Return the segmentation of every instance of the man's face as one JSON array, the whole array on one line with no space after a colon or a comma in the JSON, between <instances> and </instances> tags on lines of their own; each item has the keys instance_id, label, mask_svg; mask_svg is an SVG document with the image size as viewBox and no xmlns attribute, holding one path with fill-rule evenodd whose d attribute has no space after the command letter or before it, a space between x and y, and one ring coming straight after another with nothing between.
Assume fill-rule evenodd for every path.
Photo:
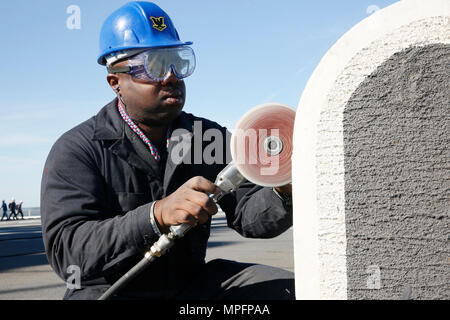
<instances>
[{"instance_id":1,"label":"man's face","mask_svg":"<svg viewBox=\"0 0 450 320\"><path fill-rule=\"evenodd\" d=\"M166 79L160 82L152 83L144 82L138 79L133 78L128 74L120 73L115 75L109 74L107 79L112 88L118 85L120 86L120 93L127 108L127 112L136 122L151 126L167 126L180 114L185 102L186 91L184 81L177 79L173 73ZM113 65L116 67L127 66L126 60Z\"/></svg>"}]
</instances>

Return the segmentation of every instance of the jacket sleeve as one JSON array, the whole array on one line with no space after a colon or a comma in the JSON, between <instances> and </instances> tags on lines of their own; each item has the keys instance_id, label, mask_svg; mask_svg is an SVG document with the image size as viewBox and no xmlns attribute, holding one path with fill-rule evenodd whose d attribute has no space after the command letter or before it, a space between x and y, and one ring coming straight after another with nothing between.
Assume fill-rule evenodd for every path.
<instances>
[{"instance_id":1,"label":"jacket sleeve","mask_svg":"<svg viewBox=\"0 0 450 320\"><path fill-rule=\"evenodd\" d=\"M251 183L246 183L237 189L235 193L225 196L219 201L219 205L226 214L228 226L236 231L244 237L253 238L273 238L283 233L292 226L292 204L283 201L273 192L272 188L258 186Z\"/></svg>"},{"instance_id":2,"label":"jacket sleeve","mask_svg":"<svg viewBox=\"0 0 450 320\"><path fill-rule=\"evenodd\" d=\"M75 265L80 268L82 281L98 278L105 275L108 269L123 260L145 251L149 242L151 243L158 238L152 229L149 220L149 205L147 204L121 215L109 212L106 197L105 186L94 151L87 143L80 143L80 137L65 133L55 144L49 154L45 166L41 186L41 208L43 239L48 259L52 267L61 278L65 280L70 274L65 273L70 265Z\"/></svg>"},{"instance_id":3,"label":"jacket sleeve","mask_svg":"<svg viewBox=\"0 0 450 320\"><path fill-rule=\"evenodd\" d=\"M281 234L291 227L293 222L292 203L288 203L282 200L271 188L259 186L249 182L246 182L237 189L235 193L224 196L219 202L221 209L226 213L228 226L232 228L245 237L252 238L272 238ZM227 159L231 159L229 146L229 142L225 146L224 153ZM230 134L224 127L222 129L227 137L224 141L230 141ZM220 166L218 171L222 170L225 166Z\"/></svg>"}]
</instances>

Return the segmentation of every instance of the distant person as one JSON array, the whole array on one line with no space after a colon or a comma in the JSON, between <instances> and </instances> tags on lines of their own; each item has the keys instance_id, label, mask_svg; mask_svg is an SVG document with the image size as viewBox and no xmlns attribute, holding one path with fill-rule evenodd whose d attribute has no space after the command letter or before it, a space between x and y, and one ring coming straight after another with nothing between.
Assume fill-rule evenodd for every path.
<instances>
[{"instance_id":1,"label":"distant person","mask_svg":"<svg viewBox=\"0 0 450 320\"><path fill-rule=\"evenodd\" d=\"M15 200L13 197L11 203L9 203L9 207L10 213L8 220L10 220L12 216L13 218L13 220L17 220L16 207L17 206L15 202Z\"/></svg>"},{"instance_id":2,"label":"distant person","mask_svg":"<svg viewBox=\"0 0 450 320\"><path fill-rule=\"evenodd\" d=\"M3 201L2 199L2 204L3 214L1 220L2 221L3 221L5 216L7 221L8 219L9 221L9 218L7 213L7 209L8 209L6 204L4 199Z\"/></svg>"},{"instance_id":3,"label":"distant person","mask_svg":"<svg viewBox=\"0 0 450 320\"><path fill-rule=\"evenodd\" d=\"M23 221L24 218L23 215L22 206L23 202L21 199L17 207L17 213L16 217L17 216L20 214Z\"/></svg>"}]
</instances>

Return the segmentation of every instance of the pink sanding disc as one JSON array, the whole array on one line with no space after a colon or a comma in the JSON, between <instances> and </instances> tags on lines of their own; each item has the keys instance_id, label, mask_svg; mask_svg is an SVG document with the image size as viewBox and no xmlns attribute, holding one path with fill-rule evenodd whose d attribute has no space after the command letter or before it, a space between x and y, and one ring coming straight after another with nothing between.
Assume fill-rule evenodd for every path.
<instances>
[{"instance_id":1,"label":"pink sanding disc","mask_svg":"<svg viewBox=\"0 0 450 320\"><path fill-rule=\"evenodd\" d=\"M288 106L276 103L266 103L255 107L250 110L238 121L232 135L230 144L233 161L240 172L246 179L258 185L272 187L286 185L292 181L291 171L291 160L293 145L293 133L295 117L295 110Z\"/></svg>"}]
</instances>

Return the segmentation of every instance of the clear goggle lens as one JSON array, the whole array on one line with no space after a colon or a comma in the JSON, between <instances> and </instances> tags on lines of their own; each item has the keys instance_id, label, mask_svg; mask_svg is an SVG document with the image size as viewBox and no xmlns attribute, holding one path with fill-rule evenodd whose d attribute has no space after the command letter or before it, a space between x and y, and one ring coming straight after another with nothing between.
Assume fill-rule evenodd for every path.
<instances>
[{"instance_id":1,"label":"clear goggle lens","mask_svg":"<svg viewBox=\"0 0 450 320\"><path fill-rule=\"evenodd\" d=\"M171 71L172 71L177 78L180 79L186 78L192 74L195 68L196 62L194 52L192 48L184 46L185 47L159 48L151 49L131 58L128 65L131 67L138 66L143 66L144 70L141 68L132 68L129 73L138 78L144 80L157 81L161 81L168 77Z\"/></svg>"}]
</instances>

